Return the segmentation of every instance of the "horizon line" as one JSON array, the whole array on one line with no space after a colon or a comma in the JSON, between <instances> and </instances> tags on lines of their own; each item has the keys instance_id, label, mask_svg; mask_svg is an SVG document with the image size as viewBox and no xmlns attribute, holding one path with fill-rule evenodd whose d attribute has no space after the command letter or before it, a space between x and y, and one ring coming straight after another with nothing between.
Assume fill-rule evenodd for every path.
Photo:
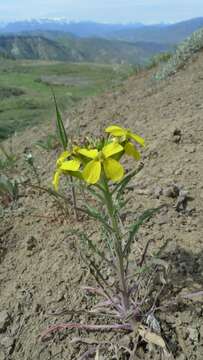
<instances>
[{"instance_id":1,"label":"horizon line","mask_svg":"<svg viewBox=\"0 0 203 360\"><path fill-rule=\"evenodd\" d=\"M161 25L159 24L168 25L175 24L177 23L184 22L197 19L202 19L203 17L203 16L198 16L200 17L194 17L176 21L168 21L166 22L163 20L159 22L150 22L148 23L140 21L136 21L132 22L133 21L125 22L119 22L99 21L91 19L87 20L69 20L68 18L64 17L42 17L38 18L36 17L32 18L30 17L21 19L17 18L12 20L1 20L0 18L0 23L4 24L5 25L16 22L42 21L46 20L51 21L55 21L55 22L59 21L63 21L69 24L73 23L77 24L82 23L92 23L104 25L123 25L123 26L132 24L133 25L137 24L149 26L152 25Z\"/></svg>"}]
</instances>

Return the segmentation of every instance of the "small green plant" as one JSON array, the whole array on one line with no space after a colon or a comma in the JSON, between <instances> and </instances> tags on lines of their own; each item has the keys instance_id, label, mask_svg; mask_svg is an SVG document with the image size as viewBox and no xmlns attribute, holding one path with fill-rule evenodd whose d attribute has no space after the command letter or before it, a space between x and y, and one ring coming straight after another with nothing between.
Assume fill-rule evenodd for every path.
<instances>
[{"instance_id":1,"label":"small green plant","mask_svg":"<svg viewBox=\"0 0 203 360\"><path fill-rule=\"evenodd\" d=\"M35 143L35 145L47 151L49 151L55 149L59 146L59 142L57 136L54 134L50 134L46 136L43 139L39 140Z\"/></svg>"},{"instance_id":2,"label":"small green plant","mask_svg":"<svg viewBox=\"0 0 203 360\"><path fill-rule=\"evenodd\" d=\"M0 175L0 195L1 201L4 206L8 206L11 202L15 202L18 198L19 194L19 190L18 183L16 180L10 180L7 176L3 175Z\"/></svg>"},{"instance_id":3,"label":"small green plant","mask_svg":"<svg viewBox=\"0 0 203 360\"><path fill-rule=\"evenodd\" d=\"M12 147L11 145L9 150L6 150L4 146L1 143L0 145L0 149L2 156L1 158L0 156L0 169L4 169L10 167L16 162L17 158L15 154L13 152Z\"/></svg>"},{"instance_id":4,"label":"small green plant","mask_svg":"<svg viewBox=\"0 0 203 360\"><path fill-rule=\"evenodd\" d=\"M149 61L146 66L148 68L146 69L151 69L161 64L168 62L171 57L172 57L172 53L170 52L164 52L153 56Z\"/></svg>"},{"instance_id":5,"label":"small green plant","mask_svg":"<svg viewBox=\"0 0 203 360\"><path fill-rule=\"evenodd\" d=\"M135 221L131 224L124 220L122 215L126 210L126 205L129 199L125 199L125 193L128 185L132 178L141 170L142 166L132 170L125 175L124 164L125 156L129 156L138 161L141 157L138 146L145 147L145 142L143 138L127 129L113 125L105 129L106 136L82 145L75 146L66 150L59 156L53 182L56 192L59 187L60 178L64 176L73 178L73 182L77 179L84 183L85 189L95 201L84 202L82 207L76 209L85 213L96 222L100 224L100 247L90 234L76 230L69 232L78 237L81 257L97 283L97 287L85 287L86 291L100 297L100 301L89 311L89 315L102 315L108 318L108 324L87 324L71 323L55 325L51 327L42 334L42 338L46 338L47 334L63 329L72 329L101 330L105 331L114 330L134 331L134 347L140 336L150 343L150 338L167 352L165 343L160 334L160 326L154 315L156 309L158 295L153 295L153 275L157 272L156 261L146 262L148 243L141 254L139 247L135 245L135 237L141 225L152 217L159 209L149 209L135 217ZM159 295L164 285L160 283ZM67 145L65 139L62 145Z\"/></svg>"},{"instance_id":6,"label":"small green plant","mask_svg":"<svg viewBox=\"0 0 203 360\"><path fill-rule=\"evenodd\" d=\"M41 183L41 181L39 173L37 167L36 168L35 163L33 155L30 149L28 148L26 148L25 151L25 160L27 164L28 164L31 169L33 174L37 181L38 185L42 184Z\"/></svg>"}]
</instances>

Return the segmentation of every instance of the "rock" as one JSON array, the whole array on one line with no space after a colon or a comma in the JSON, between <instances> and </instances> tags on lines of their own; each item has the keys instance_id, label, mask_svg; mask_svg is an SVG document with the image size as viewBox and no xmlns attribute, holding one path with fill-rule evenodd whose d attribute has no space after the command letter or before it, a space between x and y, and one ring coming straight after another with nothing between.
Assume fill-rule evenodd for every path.
<instances>
[{"instance_id":1,"label":"rock","mask_svg":"<svg viewBox=\"0 0 203 360\"><path fill-rule=\"evenodd\" d=\"M185 211L187 206L188 198L188 192L183 190L180 190L176 205L175 206L175 207L178 212Z\"/></svg>"},{"instance_id":2,"label":"rock","mask_svg":"<svg viewBox=\"0 0 203 360\"><path fill-rule=\"evenodd\" d=\"M178 176L182 174L183 170L181 168L177 169L174 173L174 175Z\"/></svg>"},{"instance_id":3,"label":"rock","mask_svg":"<svg viewBox=\"0 0 203 360\"><path fill-rule=\"evenodd\" d=\"M157 224L162 225L163 225L169 222L169 219L167 215L161 215L157 220Z\"/></svg>"},{"instance_id":4,"label":"rock","mask_svg":"<svg viewBox=\"0 0 203 360\"><path fill-rule=\"evenodd\" d=\"M180 129L176 128L173 130L173 135L176 136L181 136L182 134Z\"/></svg>"},{"instance_id":5,"label":"rock","mask_svg":"<svg viewBox=\"0 0 203 360\"><path fill-rule=\"evenodd\" d=\"M197 344L199 341L199 333L197 329L198 328L189 327L188 330L189 335L189 339L195 344Z\"/></svg>"},{"instance_id":6,"label":"rock","mask_svg":"<svg viewBox=\"0 0 203 360\"><path fill-rule=\"evenodd\" d=\"M172 136L172 140L173 142L178 144L181 140L181 138L182 134L180 129L177 128L173 130Z\"/></svg>"},{"instance_id":7,"label":"rock","mask_svg":"<svg viewBox=\"0 0 203 360\"><path fill-rule=\"evenodd\" d=\"M2 336L4 337L0 337L0 345L5 349L6 353L10 354L11 353L12 353L15 343L15 339L13 337L9 336Z\"/></svg>"},{"instance_id":8,"label":"rock","mask_svg":"<svg viewBox=\"0 0 203 360\"><path fill-rule=\"evenodd\" d=\"M26 239L26 248L28 251L32 251L37 245L37 241L35 237L32 235L31 236L29 235Z\"/></svg>"},{"instance_id":9,"label":"rock","mask_svg":"<svg viewBox=\"0 0 203 360\"><path fill-rule=\"evenodd\" d=\"M173 142L177 144L180 143L181 137L177 135L175 136L173 136Z\"/></svg>"},{"instance_id":10,"label":"rock","mask_svg":"<svg viewBox=\"0 0 203 360\"><path fill-rule=\"evenodd\" d=\"M38 314L41 312L42 312L43 309L42 308L41 304L37 303L34 305L34 312Z\"/></svg>"},{"instance_id":11,"label":"rock","mask_svg":"<svg viewBox=\"0 0 203 360\"><path fill-rule=\"evenodd\" d=\"M1 350L0 351L0 360L6 360L6 356L4 352Z\"/></svg>"},{"instance_id":12,"label":"rock","mask_svg":"<svg viewBox=\"0 0 203 360\"><path fill-rule=\"evenodd\" d=\"M159 185L155 187L157 188L154 189L154 194L156 198L159 198L162 194L163 193L162 189Z\"/></svg>"},{"instance_id":13,"label":"rock","mask_svg":"<svg viewBox=\"0 0 203 360\"><path fill-rule=\"evenodd\" d=\"M181 354L175 359L180 360L186 360L186 356L183 354Z\"/></svg>"},{"instance_id":14,"label":"rock","mask_svg":"<svg viewBox=\"0 0 203 360\"><path fill-rule=\"evenodd\" d=\"M196 150L195 146L187 146L187 152L190 153L195 153L196 151Z\"/></svg>"},{"instance_id":15,"label":"rock","mask_svg":"<svg viewBox=\"0 0 203 360\"><path fill-rule=\"evenodd\" d=\"M0 314L0 332L5 332L7 327L10 323L10 318L8 313L5 309L4 311L1 311Z\"/></svg>"},{"instance_id":16,"label":"rock","mask_svg":"<svg viewBox=\"0 0 203 360\"><path fill-rule=\"evenodd\" d=\"M200 333L200 335L202 342L203 340L203 323L200 327L200 331L199 329Z\"/></svg>"},{"instance_id":17,"label":"rock","mask_svg":"<svg viewBox=\"0 0 203 360\"><path fill-rule=\"evenodd\" d=\"M167 197L173 198L177 198L179 194L180 190L180 187L176 184L171 184L171 185L164 189L163 190L163 195Z\"/></svg>"}]
</instances>

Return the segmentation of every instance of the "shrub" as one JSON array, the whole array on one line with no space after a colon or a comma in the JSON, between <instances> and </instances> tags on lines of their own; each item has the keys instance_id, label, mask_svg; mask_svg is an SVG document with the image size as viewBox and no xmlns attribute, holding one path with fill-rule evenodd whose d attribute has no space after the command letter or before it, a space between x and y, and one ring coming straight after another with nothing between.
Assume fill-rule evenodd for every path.
<instances>
[{"instance_id":1,"label":"shrub","mask_svg":"<svg viewBox=\"0 0 203 360\"><path fill-rule=\"evenodd\" d=\"M155 78L154 76L155 80L162 80L176 73L179 69L183 68L190 58L196 53L203 48L203 28L194 33L178 46L176 50L174 55L170 58L168 62L162 66L160 70L156 73Z\"/></svg>"}]
</instances>

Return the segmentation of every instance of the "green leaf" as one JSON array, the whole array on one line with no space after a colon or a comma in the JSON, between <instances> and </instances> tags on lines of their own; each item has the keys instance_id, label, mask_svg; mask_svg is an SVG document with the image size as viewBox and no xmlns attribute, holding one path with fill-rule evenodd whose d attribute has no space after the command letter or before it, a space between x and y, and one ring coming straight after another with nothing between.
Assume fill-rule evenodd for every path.
<instances>
[{"instance_id":1,"label":"green leaf","mask_svg":"<svg viewBox=\"0 0 203 360\"><path fill-rule=\"evenodd\" d=\"M102 195L93 189L93 188L89 186L85 188L88 190L86 191L89 191L93 197L94 197L98 200L103 204L104 203L104 199Z\"/></svg>"},{"instance_id":2,"label":"green leaf","mask_svg":"<svg viewBox=\"0 0 203 360\"><path fill-rule=\"evenodd\" d=\"M86 208L80 209L84 212L91 217L99 221L103 224L107 231L113 233L111 232L115 232L114 231L111 227L107 222L105 218L105 217L102 216L100 212L98 212L98 210L91 206L91 207L87 205L84 207Z\"/></svg>"},{"instance_id":3,"label":"green leaf","mask_svg":"<svg viewBox=\"0 0 203 360\"><path fill-rule=\"evenodd\" d=\"M141 225L143 225L144 222L148 220L162 208L162 205L161 207L149 209L143 212L143 213L134 224L130 227L128 239L123 252L123 256L125 256L127 257L130 252L131 246L134 239L135 234L137 233Z\"/></svg>"},{"instance_id":4,"label":"green leaf","mask_svg":"<svg viewBox=\"0 0 203 360\"><path fill-rule=\"evenodd\" d=\"M131 180L136 174L140 172L143 167L143 165L144 164L140 163L140 166L135 170L131 172L124 177L119 184L117 184L113 191L113 193L117 192L116 197L118 199L122 196L124 192L126 187Z\"/></svg>"},{"instance_id":5,"label":"green leaf","mask_svg":"<svg viewBox=\"0 0 203 360\"><path fill-rule=\"evenodd\" d=\"M17 200L19 194L18 190L19 190L17 181L15 180L9 180L6 176L2 175L0 177L0 195L9 194L10 197L11 195L12 200Z\"/></svg>"},{"instance_id":6,"label":"green leaf","mask_svg":"<svg viewBox=\"0 0 203 360\"><path fill-rule=\"evenodd\" d=\"M55 106L56 112L56 116L57 116L56 120L56 124L58 132L59 139L65 151L67 148L68 142L68 138L66 132L61 115L58 107L55 95L53 91L54 90L52 90Z\"/></svg>"}]
</instances>

